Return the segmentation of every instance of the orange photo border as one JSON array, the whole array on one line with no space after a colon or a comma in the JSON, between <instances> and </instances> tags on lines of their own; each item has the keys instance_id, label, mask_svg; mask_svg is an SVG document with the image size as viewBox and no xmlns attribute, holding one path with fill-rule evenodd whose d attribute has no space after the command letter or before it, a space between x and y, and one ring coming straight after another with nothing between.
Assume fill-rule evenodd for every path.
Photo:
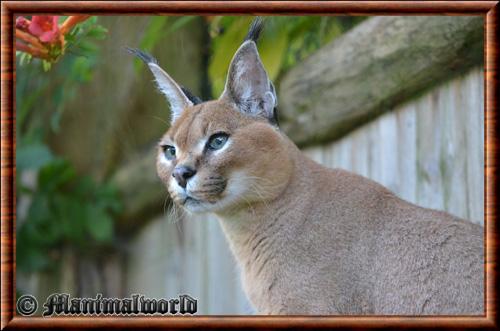
<instances>
[{"instance_id":1,"label":"orange photo border","mask_svg":"<svg viewBox=\"0 0 500 331\"><path fill-rule=\"evenodd\" d=\"M497 302L497 249L499 245L497 219L497 196L498 118L497 98L494 90L498 91L498 1L66 1L3 1L1 5L1 267L1 329L40 328L160 328L164 329L207 328L329 328L380 328L385 327L415 329L434 327L441 328L477 328L498 329ZM479 15L484 17L485 113L485 169L485 251L486 313L482 316L307 316L247 316L137 317L23 317L15 314L15 210L15 149L15 78L14 17L19 14L44 14L139 15Z\"/></svg>"}]
</instances>

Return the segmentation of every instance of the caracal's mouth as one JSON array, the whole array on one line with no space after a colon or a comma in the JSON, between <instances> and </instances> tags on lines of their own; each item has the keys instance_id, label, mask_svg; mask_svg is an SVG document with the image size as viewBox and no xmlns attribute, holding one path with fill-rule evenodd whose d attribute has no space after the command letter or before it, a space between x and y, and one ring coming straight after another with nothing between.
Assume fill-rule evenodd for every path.
<instances>
[{"instance_id":1,"label":"caracal's mouth","mask_svg":"<svg viewBox=\"0 0 500 331\"><path fill-rule=\"evenodd\" d=\"M204 201L194 198L190 196L186 196L181 203L181 205L185 206L186 205L195 205L199 204L204 203Z\"/></svg>"},{"instance_id":2,"label":"caracal's mouth","mask_svg":"<svg viewBox=\"0 0 500 331\"><path fill-rule=\"evenodd\" d=\"M188 197L188 198L184 199L182 203L182 208L187 211L194 214L211 212L213 208L213 204L209 202L205 202L203 201Z\"/></svg>"},{"instance_id":3,"label":"caracal's mouth","mask_svg":"<svg viewBox=\"0 0 500 331\"><path fill-rule=\"evenodd\" d=\"M212 211L212 210L217 203L219 201L211 201L195 198L189 195L187 195L180 201L180 205L185 209L190 212L196 213L200 213Z\"/></svg>"},{"instance_id":4,"label":"caracal's mouth","mask_svg":"<svg viewBox=\"0 0 500 331\"><path fill-rule=\"evenodd\" d=\"M218 181L217 183L213 182L193 187L182 188L177 185L173 184L171 190L169 190L170 195L177 205L189 212L196 213L214 212L218 210L222 207L226 207L227 203L233 200L229 197L237 196L229 188L228 192L227 182Z\"/></svg>"}]
</instances>

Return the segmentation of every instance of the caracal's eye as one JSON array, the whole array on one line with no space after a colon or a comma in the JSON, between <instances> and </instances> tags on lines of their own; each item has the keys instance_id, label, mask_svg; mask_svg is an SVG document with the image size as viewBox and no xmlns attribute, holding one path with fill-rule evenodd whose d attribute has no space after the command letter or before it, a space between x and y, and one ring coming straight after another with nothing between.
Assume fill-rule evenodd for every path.
<instances>
[{"instance_id":1,"label":"caracal's eye","mask_svg":"<svg viewBox=\"0 0 500 331\"><path fill-rule=\"evenodd\" d=\"M216 133L210 137L207 143L207 145L208 149L213 150L217 150L222 148L226 143L228 139L229 135L225 133Z\"/></svg>"},{"instance_id":2,"label":"caracal's eye","mask_svg":"<svg viewBox=\"0 0 500 331\"><path fill-rule=\"evenodd\" d=\"M176 154L176 150L174 146L166 145L163 147L164 154L167 160L171 160L175 159Z\"/></svg>"}]
</instances>

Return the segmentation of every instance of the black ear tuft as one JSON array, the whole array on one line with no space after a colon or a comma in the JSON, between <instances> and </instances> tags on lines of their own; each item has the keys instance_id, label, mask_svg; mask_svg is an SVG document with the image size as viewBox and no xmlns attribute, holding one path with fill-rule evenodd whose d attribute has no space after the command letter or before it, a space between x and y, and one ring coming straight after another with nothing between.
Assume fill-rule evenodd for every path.
<instances>
[{"instance_id":1,"label":"black ear tuft","mask_svg":"<svg viewBox=\"0 0 500 331\"><path fill-rule=\"evenodd\" d=\"M125 48L129 53L134 55L141 59L143 62L147 64L151 63L158 64L158 61L154 57L147 53L135 48L125 47Z\"/></svg>"},{"instance_id":2,"label":"black ear tuft","mask_svg":"<svg viewBox=\"0 0 500 331\"><path fill-rule=\"evenodd\" d=\"M194 95L191 91L186 88L182 86L181 85L181 89L182 91L185 95L194 105L199 104L203 102L200 98Z\"/></svg>"},{"instance_id":3,"label":"black ear tuft","mask_svg":"<svg viewBox=\"0 0 500 331\"><path fill-rule=\"evenodd\" d=\"M256 17L252 22L252 23L246 36L244 40L246 41L248 40L253 40L256 44L258 40L263 29L263 21L261 17Z\"/></svg>"}]
</instances>

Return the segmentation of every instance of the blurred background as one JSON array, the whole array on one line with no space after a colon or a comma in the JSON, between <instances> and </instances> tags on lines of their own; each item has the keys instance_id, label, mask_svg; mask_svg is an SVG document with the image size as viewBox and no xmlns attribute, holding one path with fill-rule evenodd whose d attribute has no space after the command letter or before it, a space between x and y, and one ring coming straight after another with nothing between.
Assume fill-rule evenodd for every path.
<instances>
[{"instance_id":1,"label":"blurred background","mask_svg":"<svg viewBox=\"0 0 500 331\"><path fill-rule=\"evenodd\" d=\"M252 314L252 309L241 290L238 269L216 219L209 216L190 217L173 213L167 191L156 177L154 144L169 127L169 107L165 99L156 91L149 70L125 51L123 46L136 47L152 54L175 80L205 100L220 96L230 60L246 34L252 17L188 16L86 17L43 17L27 16L16 20L16 199L17 203L16 278L17 294L34 294L41 303L51 293L66 293L80 297L94 297L98 293L108 297L126 297L136 293L158 298L172 298L184 293L198 299L198 314ZM329 167L340 167L374 179L407 200L483 224L484 137L483 62L483 17L324 17L292 17L267 17L258 47L265 67L278 90L280 127L312 158Z\"/></svg>"}]
</instances>

